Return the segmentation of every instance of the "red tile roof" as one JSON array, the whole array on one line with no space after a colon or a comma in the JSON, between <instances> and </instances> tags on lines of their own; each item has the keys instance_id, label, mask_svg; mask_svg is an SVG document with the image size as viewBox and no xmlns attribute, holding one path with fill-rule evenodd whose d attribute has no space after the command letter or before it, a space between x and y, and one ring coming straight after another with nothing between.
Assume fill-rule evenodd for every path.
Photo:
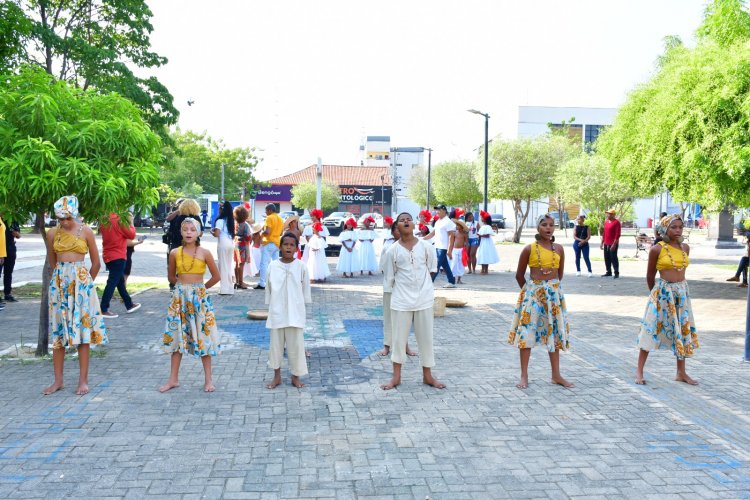
<instances>
[{"instance_id":1,"label":"red tile roof","mask_svg":"<svg viewBox=\"0 0 750 500\"><path fill-rule=\"evenodd\" d=\"M377 186L383 185L391 187L390 167L384 167L346 166L338 165L323 165L323 181L338 185ZM290 174L265 181L271 184L280 185L296 185L302 183L316 181L316 169L317 165L313 164L311 166ZM383 175L386 177L381 181Z\"/></svg>"}]
</instances>

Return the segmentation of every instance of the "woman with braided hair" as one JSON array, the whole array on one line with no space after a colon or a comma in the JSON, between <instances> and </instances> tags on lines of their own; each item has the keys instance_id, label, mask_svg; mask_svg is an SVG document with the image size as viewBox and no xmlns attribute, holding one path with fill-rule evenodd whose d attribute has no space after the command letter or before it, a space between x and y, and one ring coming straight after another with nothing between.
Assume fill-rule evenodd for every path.
<instances>
[{"instance_id":1,"label":"woman with braided hair","mask_svg":"<svg viewBox=\"0 0 750 500\"><path fill-rule=\"evenodd\" d=\"M658 227L663 240L652 247L649 253L646 280L650 293L638 336L639 355L635 383L641 385L646 383L643 372L650 351L662 348L670 348L676 358L676 373L675 380L696 386L698 382L686 374L686 358L691 357L699 345L698 337L694 324L688 286L685 275L689 262L690 247L682 242L683 221L679 215L668 215L661 219ZM655 279L656 271L659 271L660 278Z\"/></svg>"}]
</instances>

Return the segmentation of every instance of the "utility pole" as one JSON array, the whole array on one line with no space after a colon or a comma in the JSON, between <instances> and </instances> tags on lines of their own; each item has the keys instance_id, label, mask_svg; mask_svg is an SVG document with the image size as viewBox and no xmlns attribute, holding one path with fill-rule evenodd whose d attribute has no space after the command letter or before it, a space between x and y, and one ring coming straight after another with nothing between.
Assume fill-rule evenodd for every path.
<instances>
[{"instance_id":1,"label":"utility pole","mask_svg":"<svg viewBox=\"0 0 750 500\"><path fill-rule=\"evenodd\" d=\"M322 200L322 162L320 156L317 160L316 177L316 208L321 210Z\"/></svg>"},{"instance_id":2,"label":"utility pole","mask_svg":"<svg viewBox=\"0 0 750 500\"><path fill-rule=\"evenodd\" d=\"M222 162L221 167L221 199L224 200L225 186L225 166Z\"/></svg>"},{"instance_id":3,"label":"utility pole","mask_svg":"<svg viewBox=\"0 0 750 500\"><path fill-rule=\"evenodd\" d=\"M426 148L428 152L428 160L427 183L427 187L426 202L427 206L426 208L429 212L430 208L430 202L431 180L431 154L433 150L430 148Z\"/></svg>"}]
</instances>

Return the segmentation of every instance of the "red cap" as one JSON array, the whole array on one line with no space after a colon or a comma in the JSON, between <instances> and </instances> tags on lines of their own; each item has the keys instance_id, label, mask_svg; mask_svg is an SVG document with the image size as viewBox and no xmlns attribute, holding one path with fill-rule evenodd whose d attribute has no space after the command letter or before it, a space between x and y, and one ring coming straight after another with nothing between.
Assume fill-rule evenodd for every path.
<instances>
[{"instance_id":1,"label":"red cap","mask_svg":"<svg viewBox=\"0 0 750 500\"><path fill-rule=\"evenodd\" d=\"M318 209L314 209L310 211L310 215L318 219L322 219L324 215L322 210Z\"/></svg>"},{"instance_id":2,"label":"red cap","mask_svg":"<svg viewBox=\"0 0 750 500\"><path fill-rule=\"evenodd\" d=\"M389 216L385 216L384 219L385 224L389 226L393 224L393 218Z\"/></svg>"},{"instance_id":3,"label":"red cap","mask_svg":"<svg viewBox=\"0 0 750 500\"><path fill-rule=\"evenodd\" d=\"M349 218L345 223L346 226L351 226L354 228L358 227L357 226L357 222L353 218Z\"/></svg>"}]
</instances>

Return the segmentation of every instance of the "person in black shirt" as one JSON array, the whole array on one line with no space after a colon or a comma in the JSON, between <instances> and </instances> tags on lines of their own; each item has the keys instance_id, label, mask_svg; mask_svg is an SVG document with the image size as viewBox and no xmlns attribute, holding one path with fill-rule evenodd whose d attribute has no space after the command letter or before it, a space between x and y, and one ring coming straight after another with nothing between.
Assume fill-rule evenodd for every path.
<instances>
[{"instance_id":1,"label":"person in black shirt","mask_svg":"<svg viewBox=\"0 0 750 500\"><path fill-rule=\"evenodd\" d=\"M581 276L580 260L582 254L588 271L588 277L593 277L591 264L589 256L589 246L588 242L591 236L590 228L585 225L585 215L582 214L577 217L576 222L573 247L575 252L576 276Z\"/></svg>"},{"instance_id":2,"label":"person in black shirt","mask_svg":"<svg viewBox=\"0 0 750 500\"><path fill-rule=\"evenodd\" d=\"M7 255L0 267L0 271L3 275L4 297L0 302L17 302L17 300L12 294L12 276L16 260L17 253L15 239L21 238L20 228L18 223L10 220L5 226L5 243Z\"/></svg>"}]
</instances>

